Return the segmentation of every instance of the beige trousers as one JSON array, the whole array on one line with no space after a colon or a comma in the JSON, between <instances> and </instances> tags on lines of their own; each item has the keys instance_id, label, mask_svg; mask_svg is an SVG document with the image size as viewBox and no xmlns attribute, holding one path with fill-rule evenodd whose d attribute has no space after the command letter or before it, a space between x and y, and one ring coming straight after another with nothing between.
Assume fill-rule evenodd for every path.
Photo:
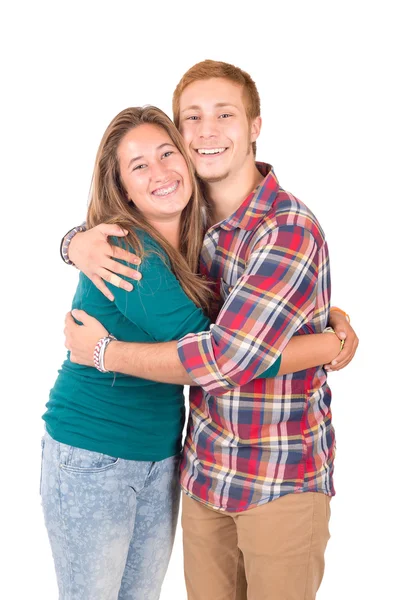
<instances>
[{"instance_id":1,"label":"beige trousers","mask_svg":"<svg viewBox=\"0 0 400 600\"><path fill-rule=\"evenodd\" d=\"M217 511L183 494L182 512L185 576L188 600L314 600L324 573L324 552L329 538L330 498L322 493L307 492L287 495L258 507L238 513L229 513Z\"/></svg>"}]
</instances>

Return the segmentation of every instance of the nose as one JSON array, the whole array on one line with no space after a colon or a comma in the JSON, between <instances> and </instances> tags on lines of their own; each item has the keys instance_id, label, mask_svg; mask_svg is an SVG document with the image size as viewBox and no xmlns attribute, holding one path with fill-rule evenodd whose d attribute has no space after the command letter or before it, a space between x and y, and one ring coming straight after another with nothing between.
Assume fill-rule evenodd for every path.
<instances>
[{"instance_id":1,"label":"nose","mask_svg":"<svg viewBox=\"0 0 400 600\"><path fill-rule=\"evenodd\" d=\"M198 133L199 137L204 139L216 137L218 134L218 129L216 121L214 118L203 117L199 124Z\"/></svg>"},{"instance_id":2,"label":"nose","mask_svg":"<svg viewBox=\"0 0 400 600\"><path fill-rule=\"evenodd\" d=\"M163 183L168 181L169 177L169 170L164 161L160 160L153 164L151 172L152 180L157 183Z\"/></svg>"}]
</instances>

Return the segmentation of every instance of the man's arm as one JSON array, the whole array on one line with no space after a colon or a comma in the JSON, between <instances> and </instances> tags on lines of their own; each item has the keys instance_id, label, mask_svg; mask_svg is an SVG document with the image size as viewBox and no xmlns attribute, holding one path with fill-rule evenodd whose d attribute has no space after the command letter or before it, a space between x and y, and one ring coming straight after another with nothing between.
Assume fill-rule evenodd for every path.
<instances>
[{"instance_id":1,"label":"man's arm","mask_svg":"<svg viewBox=\"0 0 400 600\"><path fill-rule=\"evenodd\" d=\"M260 373L270 366L283 351L292 336L310 320L315 308L318 291L318 281L329 267L326 244L321 240L318 244L311 231L301 225L279 225L260 240L250 255L246 268L227 299L212 329L208 332L187 336L179 341L178 352L183 365L195 382L212 395L221 395L258 377Z\"/></svg>"},{"instance_id":2,"label":"man's arm","mask_svg":"<svg viewBox=\"0 0 400 600\"><path fill-rule=\"evenodd\" d=\"M196 385L184 368L179 358L176 341L161 343L130 343L114 341L107 346L105 354L104 366L108 370L159 382L186 385ZM340 349L340 340L334 335L329 335L322 333L293 336L285 348L279 362L279 358L274 365L276 373L272 374L271 367L259 377L272 377L277 374L278 376L319 365L339 353ZM72 349L70 358L72 362L93 366L93 349L100 338L107 336L109 332L95 319L84 312L74 309L73 313L76 319L81 322L81 326L76 324L69 312L66 318L66 345L68 349Z\"/></svg>"},{"instance_id":3,"label":"man's arm","mask_svg":"<svg viewBox=\"0 0 400 600\"><path fill-rule=\"evenodd\" d=\"M133 288L131 283L122 279L121 275L137 280L142 276L137 271L117 261L117 259L136 265L140 265L140 259L133 254L118 246L110 244L108 240L108 236L124 237L127 232L114 224L101 224L86 231L76 233L68 240L69 235L73 230L64 236L61 246L61 255L64 261L69 260L68 264L72 264L84 273L93 283L110 301L114 301L114 295L104 282L108 282L130 292Z\"/></svg>"},{"instance_id":4,"label":"man's arm","mask_svg":"<svg viewBox=\"0 0 400 600\"><path fill-rule=\"evenodd\" d=\"M162 343L152 344L113 342L107 347L105 355L105 367L107 370L120 372L126 374L159 382L186 385L196 385L184 368L179 358L178 351L178 345L176 341Z\"/></svg>"},{"instance_id":5,"label":"man's arm","mask_svg":"<svg viewBox=\"0 0 400 600\"><path fill-rule=\"evenodd\" d=\"M317 252L317 244L313 237L301 227L280 228L268 242L254 251L245 272L239 280L226 302L212 330L183 337L177 346L175 341L168 344L109 344L105 356L106 369L169 383L189 383L195 382L216 395L222 394L259 376L274 363L292 336L308 318L313 310L315 302L317 269L314 259ZM98 340L104 333L93 328L93 321L85 315L77 314L76 318L84 323L87 318L87 331L91 338L84 341L84 331L67 320L67 347L72 350L71 359L82 364L93 365L93 349ZM294 259L282 261L282 249L285 245L289 247L294 244Z\"/></svg>"}]
</instances>

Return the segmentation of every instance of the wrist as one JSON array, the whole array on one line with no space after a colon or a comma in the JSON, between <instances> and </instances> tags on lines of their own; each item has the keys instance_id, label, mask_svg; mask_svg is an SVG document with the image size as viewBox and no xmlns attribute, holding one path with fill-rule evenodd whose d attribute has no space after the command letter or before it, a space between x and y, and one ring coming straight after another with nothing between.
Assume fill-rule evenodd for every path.
<instances>
[{"instance_id":1,"label":"wrist","mask_svg":"<svg viewBox=\"0 0 400 600\"><path fill-rule=\"evenodd\" d=\"M111 371L114 372L119 370L116 367L117 358L118 352L118 348L122 343L116 340L111 343L109 343L104 353L103 361L104 367L107 371Z\"/></svg>"},{"instance_id":2,"label":"wrist","mask_svg":"<svg viewBox=\"0 0 400 600\"><path fill-rule=\"evenodd\" d=\"M93 355L93 359L94 365L96 369L103 373L110 372L105 365L105 352L107 348L112 341L116 341L116 339L111 333L106 336L100 338L95 347Z\"/></svg>"},{"instance_id":3,"label":"wrist","mask_svg":"<svg viewBox=\"0 0 400 600\"><path fill-rule=\"evenodd\" d=\"M73 242L76 235L87 230L85 224L82 225L75 227L66 234L63 239L61 243L60 252L62 258L65 263L69 265L75 266L75 262L73 258L71 258L71 251L73 248L74 243Z\"/></svg>"},{"instance_id":4,"label":"wrist","mask_svg":"<svg viewBox=\"0 0 400 600\"><path fill-rule=\"evenodd\" d=\"M323 332L324 334L326 333L330 333L334 334L335 337L331 336L327 336L326 340L331 346L334 351L337 351L337 354L342 351L345 341L346 340L341 340L336 334L333 328L331 327L326 327Z\"/></svg>"},{"instance_id":5,"label":"wrist","mask_svg":"<svg viewBox=\"0 0 400 600\"><path fill-rule=\"evenodd\" d=\"M69 243L68 250L68 258L71 265L76 266L79 261L79 248L78 250L79 243L79 239L86 230L81 230L76 232L75 232ZM77 243L78 240L78 245Z\"/></svg>"}]
</instances>

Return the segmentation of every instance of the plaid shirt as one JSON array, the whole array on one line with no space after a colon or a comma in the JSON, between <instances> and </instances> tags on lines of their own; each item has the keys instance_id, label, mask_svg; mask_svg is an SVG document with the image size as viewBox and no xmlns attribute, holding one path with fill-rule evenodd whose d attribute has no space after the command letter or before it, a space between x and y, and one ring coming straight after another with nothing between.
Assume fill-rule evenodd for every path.
<instances>
[{"instance_id":1,"label":"plaid shirt","mask_svg":"<svg viewBox=\"0 0 400 600\"><path fill-rule=\"evenodd\" d=\"M265 179L231 217L211 227L206 234L199 269L218 289L223 305L210 331L187 335L179 341L178 352L185 369L200 387L192 386L190 394L190 413L180 481L187 494L216 509L237 512L265 503L288 493L314 491L334 495L333 480L334 437L330 408L331 395L323 368L313 368L272 379L256 379L278 358L293 334L321 333L327 324L330 298L330 279L328 250L323 231L315 217L303 203L280 188L271 166L258 162L258 167Z\"/></svg>"}]
</instances>

